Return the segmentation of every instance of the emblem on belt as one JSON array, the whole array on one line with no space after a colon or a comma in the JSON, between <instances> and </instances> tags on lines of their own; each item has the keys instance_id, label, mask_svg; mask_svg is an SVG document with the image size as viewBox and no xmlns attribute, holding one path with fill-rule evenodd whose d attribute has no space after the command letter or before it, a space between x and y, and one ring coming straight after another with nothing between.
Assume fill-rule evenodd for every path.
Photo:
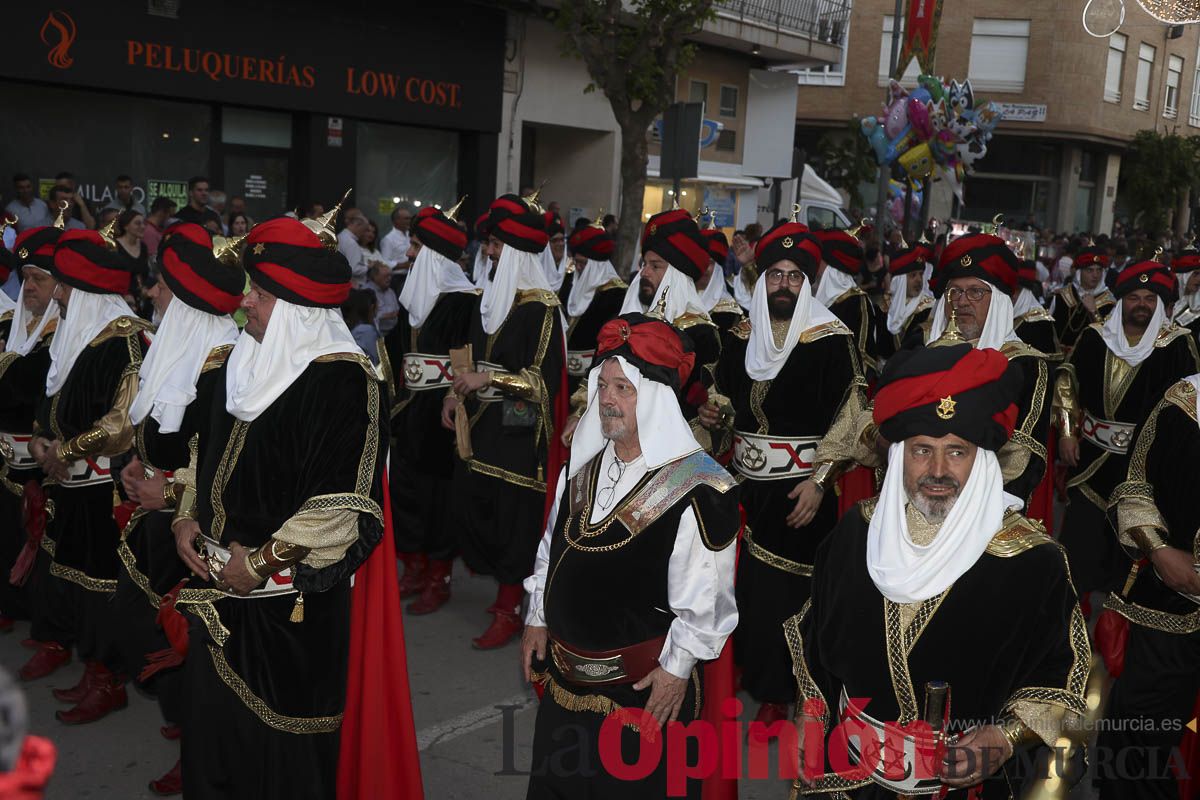
<instances>
[{"instance_id":1,"label":"emblem on belt","mask_svg":"<svg viewBox=\"0 0 1200 800\"><path fill-rule=\"evenodd\" d=\"M583 362L578 356L569 356L567 366L568 371L579 372L583 367Z\"/></svg>"},{"instance_id":2,"label":"emblem on belt","mask_svg":"<svg viewBox=\"0 0 1200 800\"><path fill-rule=\"evenodd\" d=\"M1116 447L1123 449L1127 448L1131 438L1130 431L1123 429L1114 432L1111 438L1112 444Z\"/></svg>"},{"instance_id":3,"label":"emblem on belt","mask_svg":"<svg viewBox=\"0 0 1200 800\"><path fill-rule=\"evenodd\" d=\"M739 459L743 467L750 471L754 472L762 469L766 463L766 458L762 449L752 442L746 442L747 446Z\"/></svg>"},{"instance_id":4,"label":"emblem on belt","mask_svg":"<svg viewBox=\"0 0 1200 800\"><path fill-rule=\"evenodd\" d=\"M7 439L0 438L0 454L6 461L13 461L15 458L15 452L12 446Z\"/></svg>"},{"instance_id":5,"label":"emblem on belt","mask_svg":"<svg viewBox=\"0 0 1200 800\"><path fill-rule=\"evenodd\" d=\"M421 379L423 375L423 371L421 365L415 361L410 361L405 365L404 372L405 379L409 383L418 383Z\"/></svg>"}]
</instances>

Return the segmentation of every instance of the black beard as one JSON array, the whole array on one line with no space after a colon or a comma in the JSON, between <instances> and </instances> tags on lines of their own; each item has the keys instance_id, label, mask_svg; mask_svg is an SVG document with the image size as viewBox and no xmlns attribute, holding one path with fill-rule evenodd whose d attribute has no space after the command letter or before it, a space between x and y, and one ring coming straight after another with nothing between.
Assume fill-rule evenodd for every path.
<instances>
[{"instance_id":1,"label":"black beard","mask_svg":"<svg viewBox=\"0 0 1200 800\"><path fill-rule=\"evenodd\" d=\"M1140 328L1144 330L1148 325L1152 317L1153 312L1142 309L1137 309L1130 313L1127 318L1130 324Z\"/></svg>"},{"instance_id":2,"label":"black beard","mask_svg":"<svg viewBox=\"0 0 1200 800\"><path fill-rule=\"evenodd\" d=\"M770 315L774 320L790 320L794 315L798 297L787 289L781 289L767 296Z\"/></svg>"},{"instance_id":3,"label":"black beard","mask_svg":"<svg viewBox=\"0 0 1200 800\"><path fill-rule=\"evenodd\" d=\"M639 286L638 297L640 302L644 305L648 305L653 301L657 288L646 279L642 278L639 282Z\"/></svg>"}]
</instances>

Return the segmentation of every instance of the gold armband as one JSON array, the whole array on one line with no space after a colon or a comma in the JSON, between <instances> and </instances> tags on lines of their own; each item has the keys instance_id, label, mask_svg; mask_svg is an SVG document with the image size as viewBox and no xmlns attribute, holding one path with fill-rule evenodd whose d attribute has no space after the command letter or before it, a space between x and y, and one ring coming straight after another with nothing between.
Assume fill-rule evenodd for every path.
<instances>
[{"instance_id":1,"label":"gold armband","mask_svg":"<svg viewBox=\"0 0 1200 800\"><path fill-rule=\"evenodd\" d=\"M840 471L837 466L832 462L822 462L816 466L811 478L823 491L828 491L840 476Z\"/></svg>"},{"instance_id":2,"label":"gold armband","mask_svg":"<svg viewBox=\"0 0 1200 800\"><path fill-rule=\"evenodd\" d=\"M1077 434L1082 413L1079 407L1074 384L1070 373L1061 369L1055 380L1053 400L1052 404L1054 421L1059 430L1060 436L1075 438Z\"/></svg>"},{"instance_id":3,"label":"gold armband","mask_svg":"<svg viewBox=\"0 0 1200 800\"><path fill-rule=\"evenodd\" d=\"M269 577L302 561L310 553L310 548L285 542L272 538L270 541L250 553L246 558L246 565L248 570L261 581L265 580Z\"/></svg>"},{"instance_id":4,"label":"gold armband","mask_svg":"<svg viewBox=\"0 0 1200 800\"><path fill-rule=\"evenodd\" d=\"M72 462L100 452L103 448L108 438L108 434L104 429L94 428L80 434L64 443L59 443L57 456L65 462Z\"/></svg>"},{"instance_id":5,"label":"gold armband","mask_svg":"<svg viewBox=\"0 0 1200 800\"><path fill-rule=\"evenodd\" d=\"M1144 556L1148 556L1155 551L1171 546L1163 538L1160 532L1156 528L1142 526L1130 529L1127 533L1129 537L1138 547Z\"/></svg>"},{"instance_id":6,"label":"gold armband","mask_svg":"<svg viewBox=\"0 0 1200 800\"><path fill-rule=\"evenodd\" d=\"M540 402L543 394L541 383L528 369L523 369L516 373L500 371L489 371L489 384L504 392L532 402Z\"/></svg>"},{"instance_id":7,"label":"gold armband","mask_svg":"<svg viewBox=\"0 0 1200 800\"><path fill-rule=\"evenodd\" d=\"M177 503L177 498L175 490L175 484L170 482L164 482L162 497L166 508L170 509L175 507Z\"/></svg>"},{"instance_id":8,"label":"gold armband","mask_svg":"<svg viewBox=\"0 0 1200 800\"><path fill-rule=\"evenodd\" d=\"M1011 750L1014 756L1019 750L1042 743L1041 739L1034 730L1015 715L1008 715L1001 719L997 725L1006 740L1010 744Z\"/></svg>"}]
</instances>

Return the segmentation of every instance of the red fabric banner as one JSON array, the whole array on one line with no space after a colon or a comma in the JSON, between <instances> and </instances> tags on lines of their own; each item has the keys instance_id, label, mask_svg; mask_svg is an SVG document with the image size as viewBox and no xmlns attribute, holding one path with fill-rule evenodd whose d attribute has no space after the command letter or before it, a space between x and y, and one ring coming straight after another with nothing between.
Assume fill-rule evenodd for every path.
<instances>
[{"instance_id":1,"label":"red fabric banner","mask_svg":"<svg viewBox=\"0 0 1200 800\"><path fill-rule=\"evenodd\" d=\"M913 57L917 58L922 74L933 74L934 68L936 41L942 8L943 0L908 0L906 10L900 54L892 77L899 80Z\"/></svg>"},{"instance_id":2,"label":"red fabric banner","mask_svg":"<svg viewBox=\"0 0 1200 800\"><path fill-rule=\"evenodd\" d=\"M381 542L356 573L352 595L350 651L345 711L342 725L337 782L337 800L422 800L424 796L411 703L398 582L392 516L385 472L383 498L384 530Z\"/></svg>"}]
</instances>

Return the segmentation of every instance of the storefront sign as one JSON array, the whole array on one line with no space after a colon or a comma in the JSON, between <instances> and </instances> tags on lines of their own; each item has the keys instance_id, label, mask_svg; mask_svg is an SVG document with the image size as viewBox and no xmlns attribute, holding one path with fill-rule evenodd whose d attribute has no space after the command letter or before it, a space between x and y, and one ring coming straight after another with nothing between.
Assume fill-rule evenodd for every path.
<instances>
[{"instance_id":1,"label":"storefront sign","mask_svg":"<svg viewBox=\"0 0 1200 800\"><path fill-rule=\"evenodd\" d=\"M715 226L720 228L731 227L735 226L736 202L732 191L705 188L703 204L711 212L715 213L714 222ZM701 222L706 224L706 220Z\"/></svg>"},{"instance_id":2,"label":"storefront sign","mask_svg":"<svg viewBox=\"0 0 1200 800\"><path fill-rule=\"evenodd\" d=\"M1003 120L1007 122L1045 122L1047 113L1047 105L1042 104L999 103Z\"/></svg>"},{"instance_id":3,"label":"storefront sign","mask_svg":"<svg viewBox=\"0 0 1200 800\"><path fill-rule=\"evenodd\" d=\"M343 141L343 120L339 117L329 117L327 124L327 146L332 147L342 147Z\"/></svg>"},{"instance_id":4,"label":"storefront sign","mask_svg":"<svg viewBox=\"0 0 1200 800\"><path fill-rule=\"evenodd\" d=\"M186 180L168 180L151 178L147 181L146 194L149 199L147 206L159 197L167 197L175 203L177 208L181 208L188 203Z\"/></svg>"},{"instance_id":5,"label":"storefront sign","mask_svg":"<svg viewBox=\"0 0 1200 800\"><path fill-rule=\"evenodd\" d=\"M248 199L265 199L267 196L267 181L262 175L254 174L249 174L244 181L244 196Z\"/></svg>"},{"instance_id":6,"label":"storefront sign","mask_svg":"<svg viewBox=\"0 0 1200 800\"><path fill-rule=\"evenodd\" d=\"M237 25L202 4L183 4L177 20L135 12L116 14L107 5L79 0L60 0L63 7L49 10L41 3L5 8L6 53L0 61L0 74L14 78L135 91L172 97L336 113L349 116L495 132L500 126L504 12L452 1L424 7L420 15L404 15L403 24L391 29L342 9L325 5L297 6L280 15L276 6L248 4L239 7Z\"/></svg>"}]
</instances>

